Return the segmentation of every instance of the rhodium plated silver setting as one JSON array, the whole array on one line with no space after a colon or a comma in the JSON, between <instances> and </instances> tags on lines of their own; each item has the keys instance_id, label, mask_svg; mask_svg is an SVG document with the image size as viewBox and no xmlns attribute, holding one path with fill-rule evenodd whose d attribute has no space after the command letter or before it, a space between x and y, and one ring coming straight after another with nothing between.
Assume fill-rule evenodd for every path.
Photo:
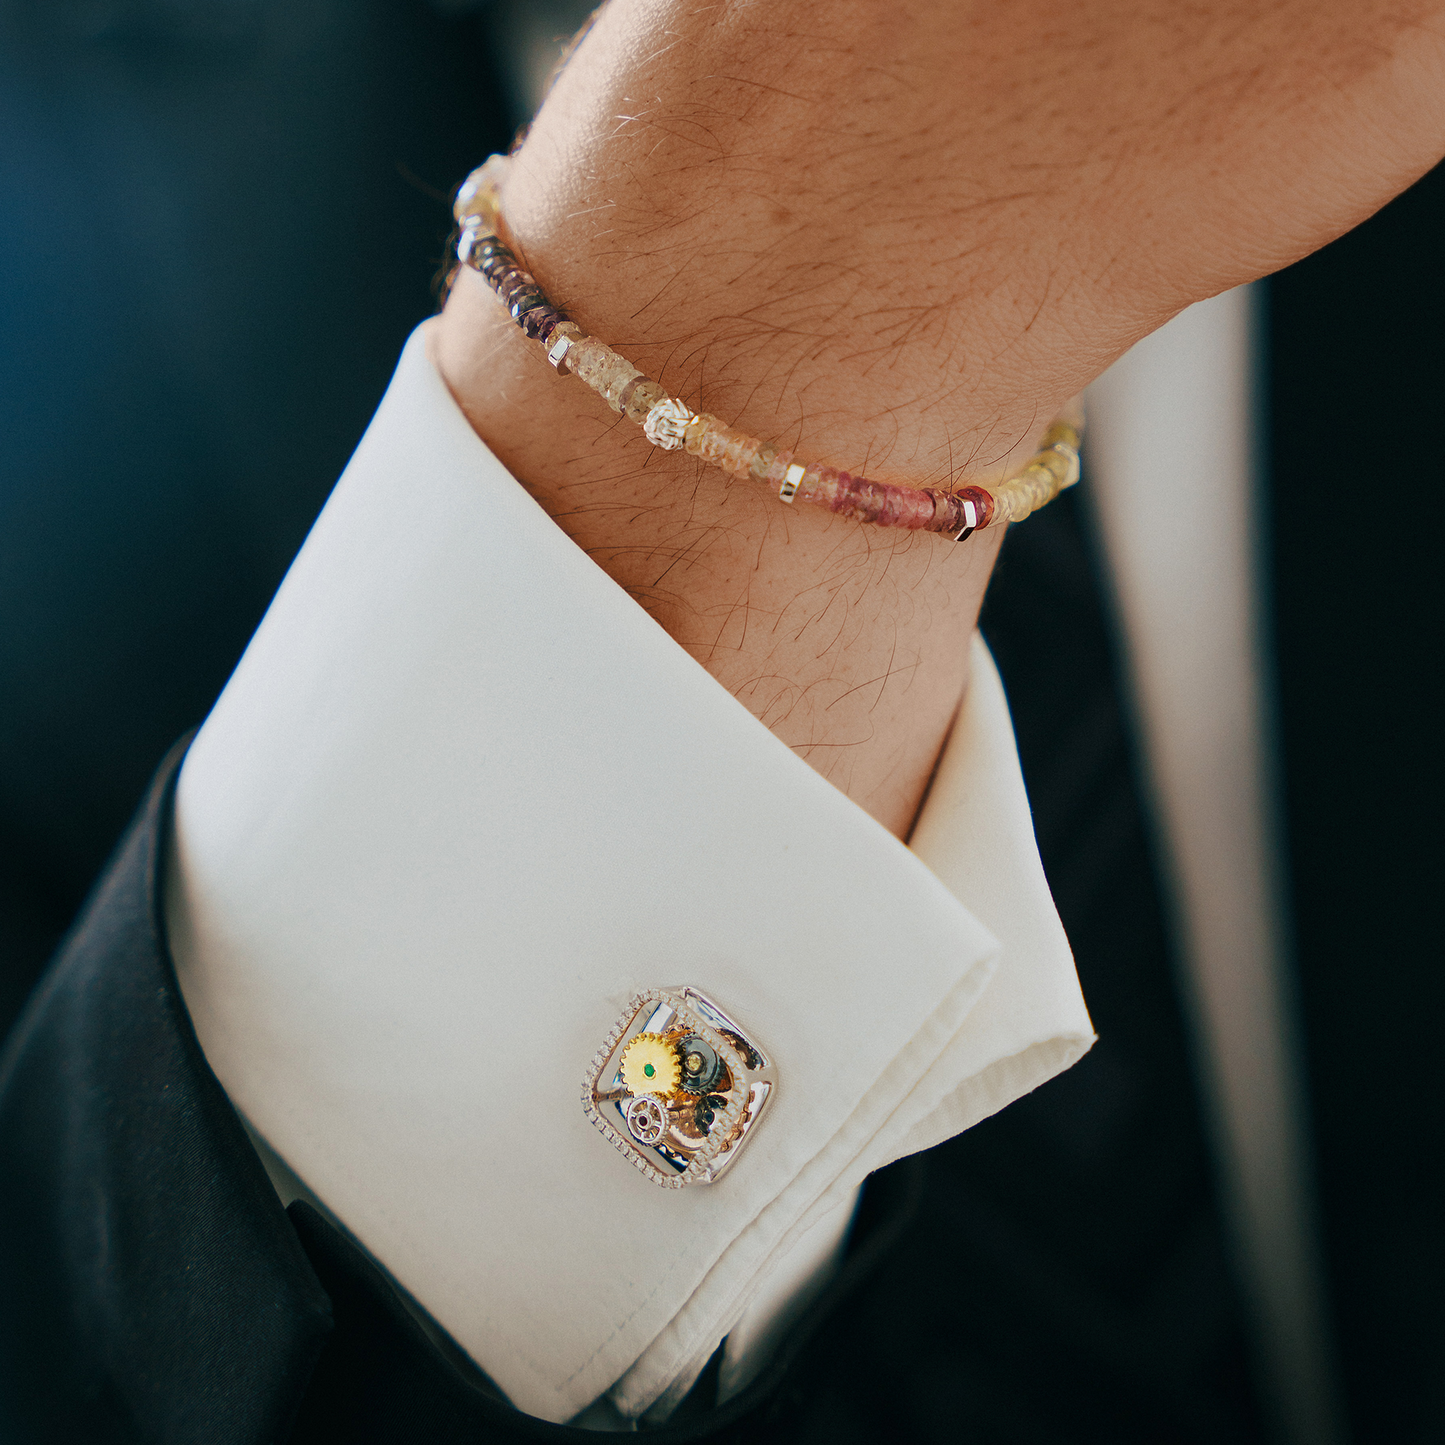
<instances>
[{"instance_id":1,"label":"rhodium plated silver setting","mask_svg":"<svg viewBox=\"0 0 1445 1445\"><path fill-rule=\"evenodd\" d=\"M733 1164L777 1090L773 1064L756 1042L708 997L690 986L649 989L635 995L592 1059L583 1086L583 1109L602 1134L642 1173L666 1189L714 1182ZM635 1039L651 1059L660 1045L675 1050L682 1070L678 1087L666 1094L628 1087L623 1070L623 1056ZM635 1070L638 1052L628 1067Z\"/></svg>"}]
</instances>

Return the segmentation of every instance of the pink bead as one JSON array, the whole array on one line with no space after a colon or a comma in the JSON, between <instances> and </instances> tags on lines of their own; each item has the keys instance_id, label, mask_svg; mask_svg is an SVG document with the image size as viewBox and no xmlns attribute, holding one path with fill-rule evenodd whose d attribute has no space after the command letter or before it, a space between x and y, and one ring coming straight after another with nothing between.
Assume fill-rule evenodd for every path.
<instances>
[{"instance_id":1,"label":"pink bead","mask_svg":"<svg viewBox=\"0 0 1445 1445\"><path fill-rule=\"evenodd\" d=\"M844 474L834 468L815 463L808 466L800 480L796 495L798 499L837 510L834 504L839 494L839 483Z\"/></svg>"},{"instance_id":2,"label":"pink bead","mask_svg":"<svg viewBox=\"0 0 1445 1445\"><path fill-rule=\"evenodd\" d=\"M842 472L839 477L838 493L831 508L840 514L879 525L918 529L926 527L933 521L936 509L933 498L922 490L877 482Z\"/></svg>"}]
</instances>

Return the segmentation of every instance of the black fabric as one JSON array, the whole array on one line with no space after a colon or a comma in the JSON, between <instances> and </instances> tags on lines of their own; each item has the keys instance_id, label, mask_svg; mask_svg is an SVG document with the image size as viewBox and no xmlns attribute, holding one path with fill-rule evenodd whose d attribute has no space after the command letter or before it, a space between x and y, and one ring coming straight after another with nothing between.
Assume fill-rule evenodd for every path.
<instances>
[{"instance_id":1,"label":"black fabric","mask_svg":"<svg viewBox=\"0 0 1445 1445\"><path fill-rule=\"evenodd\" d=\"M950 1195L965 1224L959 1231L969 1272L986 1278L989 1327L975 1330L982 1392L996 1401L996 1439L1200 1441L1257 1440L1263 1431L1247 1367L1238 1288L1227 1256L1177 983L1177 966L1161 901L1152 828L1140 800L1131 727L1122 702L1120 661L1102 599L1100 560L1089 523L1085 483L1009 534L981 621L1006 686L1044 867L1068 936L1099 1041L1074 1069L937 1152L952 1171ZM1046 1361L1041 1373L1069 1389L1039 1391L1033 1371ZM1029 1355L1013 1344L1027 1331L1035 1338ZM1089 1424L1068 1423L1081 1400ZM1002 1378L1014 1381L1008 1396L997 1391Z\"/></svg>"},{"instance_id":2,"label":"black fabric","mask_svg":"<svg viewBox=\"0 0 1445 1445\"><path fill-rule=\"evenodd\" d=\"M1445 812L1445 765L1439 696L1445 617L1439 542L1445 531L1445 492L1436 481L1432 450L1445 386L1445 292L1440 275L1440 237L1445 231L1445 166L1439 167L1365 225L1270 282L1271 538L1291 897L1318 1155L1326 1254L1345 1391L1356 1445L1436 1445L1445 1435L1445 1090L1441 1083L1439 1021L1445 1014L1440 912L1441 817Z\"/></svg>"},{"instance_id":3,"label":"black fabric","mask_svg":"<svg viewBox=\"0 0 1445 1445\"><path fill-rule=\"evenodd\" d=\"M157 881L178 747L63 951L13 1033L0 1072L0 1440L240 1445L283 1438L329 1325L329 1307L256 1156L198 1048L162 941Z\"/></svg>"},{"instance_id":4,"label":"black fabric","mask_svg":"<svg viewBox=\"0 0 1445 1445\"><path fill-rule=\"evenodd\" d=\"M660 1441L848 1444L937 1435L991 1445L1251 1442L1260 1431L1240 1357L1237 1303L1222 1249L1152 869L1089 551L1072 500L1062 501L1011 536L988 611L989 635L1009 686L1044 857L1103 1039L1076 1069L958 1139L870 1179L843 1270L763 1377L722 1409L709 1409L706 1380ZM289 1223L197 1045L176 987L157 914L156 885L176 755L10 1044L0 1085L0 1440L24 1442L385 1445L597 1439L512 1412L456 1349L435 1345L361 1252L305 1206L292 1206Z\"/></svg>"}]
</instances>

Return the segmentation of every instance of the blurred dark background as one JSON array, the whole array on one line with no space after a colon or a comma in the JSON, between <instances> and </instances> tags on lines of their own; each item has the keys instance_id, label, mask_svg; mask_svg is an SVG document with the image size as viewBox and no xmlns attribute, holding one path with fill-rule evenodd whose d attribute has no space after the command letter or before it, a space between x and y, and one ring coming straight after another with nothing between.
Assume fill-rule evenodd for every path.
<instances>
[{"instance_id":1,"label":"blurred dark background","mask_svg":"<svg viewBox=\"0 0 1445 1445\"><path fill-rule=\"evenodd\" d=\"M368 420L409 330L427 314L449 224L447 193L486 153L506 146L578 6L397 0L0 0L0 895L0 1033L16 1015L171 742L205 715ZM1332 1306L1351 1433L1358 1445L1445 1442L1445 1216L1438 1020L1445 1016L1445 965L1436 916L1442 779L1435 698L1443 604L1437 552L1445 511L1431 440L1445 390L1445 297L1436 256L1445 216L1445 171L1437 171L1358 231L1268 283L1268 388L1273 620L1292 898ZM1097 566L1071 505L1000 576L989 630L1013 696L1026 700L1030 603L1052 577ZM1186 1116L1195 1107L1166 959L1151 976L1161 996L1148 1018L1101 961L1080 956L1101 1033L1149 1040ZM1257 1417L1226 1298L1210 1369L1232 1403L1214 1423L1166 1432L1148 1412L1110 1417L1110 1440L1256 1439ZM973 1416L947 1397L959 1438L993 1441L1074 1439L1044 1411L1025 1428L1011 1405ZM1007 1134L992 1122L969 1147L977 1167L1005 1171L1028 1144L1028 1111ZM1213 1210L1198 1121L1177 1127L1180 1191ZM1087 1103L1128 1088L1103 1045L1078 1073ZM1044 795L1049 749L1019 730L1031 791ZM979 1400L993 1371L983 1346L959 1377ZM1045 1229L1017 1214L987 1218L979 1230ZM1223 1253L1210 1244L1195 1266L1228 1281ZM1089 1201L1090 1218L1126 1220L1105 1192ZM1078 649L1110 647L1091 632Z\"/></svg>"},{"instance_id":2,"label":"blurred dark background","mask_svg":"<svg viewBox=\"0 0 1445 1445\"><path fill-rule=\"evenodd\" d=\"M46 0L4 0L0 22L0 727L0 1015L11 1017L110 850L165 744L206 714L379 400L405 336L435 305L429 288L450 227L446 191L508 137L512 116L495 80L492 35L483 20L401 0Z\"/></svg>"}]
</instances>

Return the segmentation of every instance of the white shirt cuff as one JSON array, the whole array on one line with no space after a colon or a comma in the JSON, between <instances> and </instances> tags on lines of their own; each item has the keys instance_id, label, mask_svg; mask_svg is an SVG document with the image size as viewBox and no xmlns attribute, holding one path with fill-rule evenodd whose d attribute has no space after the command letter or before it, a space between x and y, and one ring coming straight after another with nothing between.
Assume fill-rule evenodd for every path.
<instances>
[{"instance_id":1,"label":"white shirt cuff","mask_svg":"<svg viewBox=\"0 0 1445 1445\"><path fill-rule=\"evenodd\" d=\"M624 1413L640 1414L709 1352L795 1245L875 1167L954 1133L1073 1062L1093 1039L1068 951L1041 874L1001 688L978 640L971 687L910 851L784 746L560 532L475 436L428 359L421 332L412 338L375 419L186 761L179 784L168 917L180 981L207 1058L244 1117L358 1239L525 1411L555 1422L571 1418L608 1388ZM714 1186L662 1191L629 1166L583 1116L578 1092L589 1059L634 990L686 982L710 994L775 1056L777 1096L737 1165Z\"/></svg>"}]
</instances>

